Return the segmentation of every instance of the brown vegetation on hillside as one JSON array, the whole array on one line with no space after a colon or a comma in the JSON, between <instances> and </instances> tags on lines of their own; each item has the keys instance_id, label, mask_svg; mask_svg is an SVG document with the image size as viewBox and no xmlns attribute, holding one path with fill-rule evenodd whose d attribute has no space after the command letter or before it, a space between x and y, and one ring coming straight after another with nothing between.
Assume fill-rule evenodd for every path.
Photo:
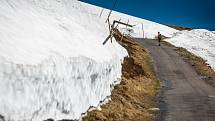
<instances>
[{"instance_id":1,"label":"brown vegetation on hillside","mask_svg":"<svg viewBox=\"0 0 215 121\"><path fill-rule=\"evenodd\" d=\"M192 30L192 28L186 27L177 26L171 25L166 25L177 30Z\"/></svg>"}]
</instances>

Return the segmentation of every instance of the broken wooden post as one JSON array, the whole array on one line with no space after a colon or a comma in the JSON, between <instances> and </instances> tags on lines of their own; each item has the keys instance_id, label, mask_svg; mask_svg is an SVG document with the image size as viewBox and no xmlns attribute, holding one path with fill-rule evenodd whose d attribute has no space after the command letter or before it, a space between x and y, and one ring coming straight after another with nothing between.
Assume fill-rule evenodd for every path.
<instances>
[{"instance_id":1,"label":"broken wooden post","mask_svg":"<svg viewBox=\"0 0 215 121\"><path fill-rule=\"evenodd\" d=\"M113 23L113 27L115 24L116 23L121 24L126 26L133 27L133 25L128 24L118 21L114 20Z\"/></svg>"},{"instance_id":2,"label":"broken wooden post","mask_svg":"<svg viewBox=\"0 0 215 121\"><path fill-rule=\"evenodd\" d=\"M118 26L120 24L131 27L132 27L134 26L121 22L120 23L121 18L119 21L114 20L112 26L110 23L109 19L107 20L109 28L109 33L110 33L108 37L107 37L103 43L103 45L106 44L106 43L110 38L112 43L112 39L114 32L114 31ZM117 23L116 27L114 27L115 23Z\"/></svg>"}]
</instances>

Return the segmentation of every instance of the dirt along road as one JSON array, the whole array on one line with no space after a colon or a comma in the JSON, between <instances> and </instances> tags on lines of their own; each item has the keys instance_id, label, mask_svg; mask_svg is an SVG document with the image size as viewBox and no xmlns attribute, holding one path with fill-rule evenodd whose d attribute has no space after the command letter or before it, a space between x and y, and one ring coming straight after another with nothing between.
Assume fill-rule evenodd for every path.
<instances>
[{"instance_id":1,"label":"dirt along road","mask_svg":"<svg viewBox=\"0 0 215 121\"><path fill-rule=\"evenodd\" d=\"M154 61L154 67L158 77L161 81L161 87L162 85L161 94L159 100L159 104L160 112L159 112L156 120L161 121L215 121L215 89L209 85L203 80L201 78L196 72L191 65L185 62L182 57L181 57L174 51L174 47L171 47L163 45L159 46L156 40L148 39L134 39L136 40L149 50L152 57Z\"/></svg>"}]
</instances>

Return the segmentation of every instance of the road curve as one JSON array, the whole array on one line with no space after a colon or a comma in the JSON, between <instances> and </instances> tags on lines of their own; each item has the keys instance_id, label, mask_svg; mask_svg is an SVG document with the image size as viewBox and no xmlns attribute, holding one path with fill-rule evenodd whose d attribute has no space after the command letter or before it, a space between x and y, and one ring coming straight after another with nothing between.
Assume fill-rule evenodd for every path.
<instances>
[{"instance_id":1,"label":"road curve","mask_svg":"<svg viewBox=\"0 0 215 121\"><path fill-rule=\"evenodd\" d=\"M206 83L201 78L195 71L191 65L187 63L175 52L173 47L163 45L159 46L156 40L148 39L134 39L137 41L150 51L150 53L153 59L154 63L155 70L159 79L161 80L161 84L163 88L161 92L161 97L159 101L160 112L159 112L156 120L159 121L215 121L215 89Z\"/></svg>"}]
</instances>

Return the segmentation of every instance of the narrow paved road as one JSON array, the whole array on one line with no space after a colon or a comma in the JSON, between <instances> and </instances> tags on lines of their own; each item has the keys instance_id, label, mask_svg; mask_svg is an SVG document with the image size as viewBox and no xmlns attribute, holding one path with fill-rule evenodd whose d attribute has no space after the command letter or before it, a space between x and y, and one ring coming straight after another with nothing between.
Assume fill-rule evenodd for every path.
<instances>
[{"instance_id":1,"label":"narrow paved road","mask_svg":"<svg viewBox=\"0 0 215 121\"><path fill-rule=\"evenodd\" d=\"M204 82L201 78L195 71L192 66L187 63L175 52L173 47L169 47L164 45L160 46L157 46L157 40L141 39L135 39L140 43L149 50L154 61L154 65L157 75L162 82L163 87L160 102L160 106L161 111L159 113L157 120L160 121L215 121L215 88L212 87Z\"/></svg>"}]
</instances>

